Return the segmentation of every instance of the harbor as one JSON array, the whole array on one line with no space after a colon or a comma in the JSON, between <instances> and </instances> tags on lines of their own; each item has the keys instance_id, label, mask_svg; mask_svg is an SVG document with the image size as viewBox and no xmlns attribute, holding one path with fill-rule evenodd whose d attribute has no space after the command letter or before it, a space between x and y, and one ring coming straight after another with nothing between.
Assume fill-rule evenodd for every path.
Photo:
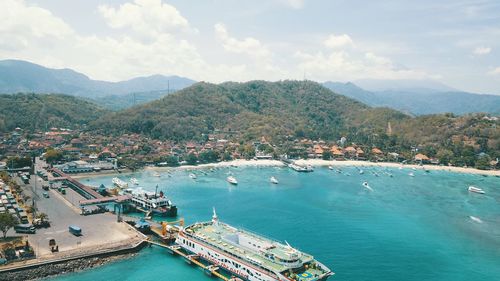
<instances>
[{"instance_id":1,"label":"harbor","mask_svg":"<svg viewBox=\"0 0 500 281\"><path fill-rule=\"evenodd\" d=\"M188 251L176 243L179 231L197 223L209 221L214 206L222 219L239 229L241 225L252 226L252 231L287 240L291 245L314 255L317 259L337 272L332 280L346 280L345 273L350 276L349 280L356 279L356 272L345 270L349 259L336 259L339 249L363 248L360 244L343 246L342 242L351 239L342 235L345 230L333 226L338 225L355 225L346 218L368 213L383 214L390 219L377 222L383 225L392 224L395 219L401 227L411 229L411 225L402 224L398 217L405 214L387 212L378 207L382 199L397 202L407 202L411 199L415 208L431 217L448 217L437 206L425 209L419 207L423 198L419 192L432 193L437 185L442 190L441 197L453 198L470 197L471 202L495 196L494 177L483 177L475 175L461 175L460 181L466 181L483 190L486 195L468 191L468 184L461 189L464 194L457 193L451 188L441 185L457 175L446 172L405 169L391 169L380 167L364 167L361 175L355 167L340 167L341 172L324 167L315 167L314 173L301 173L285 167L226 167L217 169L191 170L158 170L158 177L147 169L132 174L79 178L78 183L92 188L105 184L112 188L112 178L117 177L127 183L134 177L140 184L129 188L141 188L153 194L159 189L179 208L177 217L165 217L152 215L150 220L146 211L117 213L115 207L131 198L123 195L104 196L92 199L87 199L74 190L75 186L67 185L65 196L56 186L49 191L50 199L39 196L38 209L51 208L41 203L45 200L58 209L57 202L61 203L72 213L64 228L57 223L58 217L51 218L51 227L26 236L46 235L42 239L55 238L61 252L76 254L79 247L83 251L87 233L94 225L100 228L107 227L134 234L142 244L132 257L114 261L102 268L113 268L113 272L120 272L131 266L136 268L141 275L131 274L130 278L151 280L165 274L191 280L209 280L208 274L220 280L229 280L237 275L199 253ZM462 218L454 216L453 220L460 220L471 232L477 227L488 225L491 220L486 209L479 213L475 209ZM106 206L108 212L82 215L81 204L93 203L95 199ZM55 280L91 280L96 278L95 274L105 274L99 269L78 272L78 279L71 274L64 278L56 276ZM70 235L66 225L75 224L81 228L83 235L79 237ZM376 241L353 235L368 245L377 245ZM239 180L237 185L230 184L226 179L229 174ZM234 246L225 240L222 234L220 247ZM48 241L45 239L46 257L57 255L49 252ZM260 202L258 206L269 206L262 210L256 209L253 202ZM154 264L158 268L152 271L150 266L144 266L145 262ZM362 185L363 181L368 181L373 192ZM475 240L468 247L483 247ZM423 236L418 236L416 241L421 245L425 240ZM280 181L278 185L270 181L271 176ZM386 237L381 233L369 232L377 237ZM89 224L80 223L80 219L89 219ZM318 207L336 204L335 208ZM294 221L294 224L285 224L281 221ZM67 263L73 259L61 256ZM363 221L362 225L371 225L369 221ZM120 254L109 247L107 251ZM369 215L366 219L371 221L374 217ZM40 195L41 185L36 184ZM347 203L358 201L356 206ZM409 172L414 172L414 177L408 176ZM301 202L315 202L315 204L305 204ZM324 237L336 237L333 241ZM78 238L83 242L77 246ZM89 205L88 209L99 207ZM145 227L150 229L142 234ZM67 246L74 247L69 252ZM256 213L249 217L248 212ZM378 260L369 260L376 264ZM194 180L191 174L197 175Z\"/></svg>"}]
</instances>

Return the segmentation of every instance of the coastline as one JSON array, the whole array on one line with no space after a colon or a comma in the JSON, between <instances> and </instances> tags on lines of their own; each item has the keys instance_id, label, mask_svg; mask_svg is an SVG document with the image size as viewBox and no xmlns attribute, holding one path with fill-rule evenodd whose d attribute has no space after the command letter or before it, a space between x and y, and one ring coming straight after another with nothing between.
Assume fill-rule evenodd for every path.
<instances>
[{"instance_id":1,"label":"coastline","mask_svg":"<svg viewBox=\"0 0 500 281\"><path fill-rule=\"evenodd\" d=\"M330 166L339 167L345 167L349 166L354 167L377 167L398 168L400 167L412 169L425 169L433 171L443 171L459 173L483 175L500 177L500 170L481 170L474 168L469 168L450 166L428 165L405 164L390 162L374 162L354 160L347 160L341 161L333 160L311 159L301 159L294 162L300 165L310 165L314 167ZM187 170L214 168L237 167L284 167L285 165L282 161L276 160L252 160L239 159L235 160L196 165L186 165L174 167L162 167L148 166L143 169L147 171L152 171ZM95 173L85 173L72 175L73 179L114 175L125 175L133 173L133 171L127 170L127 171L119 173L115 171L110 171Z\"/></svg>"}]
</instances>

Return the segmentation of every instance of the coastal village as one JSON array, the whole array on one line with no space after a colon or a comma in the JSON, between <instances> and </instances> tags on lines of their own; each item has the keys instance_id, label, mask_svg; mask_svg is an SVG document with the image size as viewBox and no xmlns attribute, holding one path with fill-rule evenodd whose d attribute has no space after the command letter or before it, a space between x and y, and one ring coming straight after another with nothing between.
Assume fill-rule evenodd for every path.
<instances>
[{"instance_id":1,"label":"coastal village","mask_svg":"<svg viewBox=\"0 0 500 281\"><path fill-rule=\"evenodd\" d=\"M104 170L116 170L121 167L133 170L148 166L171 166L203 164L242 159L299 159L350 160L441 165L452 165L434 155L427 155L426 148L415 145L410 151L383 150L377 147L353 143L344 137L334 142L328 142L321 140L300 139L291 137L285 142L273 143L268 141L268 137L264 136L257 140L246 142L238 141L236 132L215 132L204 137L205 141L201 142L191 141L180 143L169 141L156 140L140 134L125 134L118 136L108 136L96 134L92 132L57 128L52 128L48 131L32 133L26 132L21 128L17 128L12 132L0 135L0 169L13 165L20 169L24 164L21 158L28 158L34 156L46 155L48 163L58 165L63 165L62 170L69 173L80 172L98 172ZM483 153L478 153L477 160L484 156L488 161L478 168L487 170L499 168L499 161L488 156ZM457 136L453 141L475 149L479 149L479 144L462 136Z\"/></svg>"}]
</instances>

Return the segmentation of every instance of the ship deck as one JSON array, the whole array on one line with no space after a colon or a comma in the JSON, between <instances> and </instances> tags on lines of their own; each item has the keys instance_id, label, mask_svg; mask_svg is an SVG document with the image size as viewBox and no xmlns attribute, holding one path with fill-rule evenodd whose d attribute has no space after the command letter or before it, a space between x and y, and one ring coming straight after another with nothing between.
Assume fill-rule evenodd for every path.
<instances>
[{"instance_id":1,"label":"ship deck","mask_svg":"<svg viewBox=\"0 0 500 281\"><path fill-rule=\"evenodd\" d=\"M189 233L198 239L203 241L208 244L246 261L263 267L273 272L281 272L288 271L290 267L272 260L264 256L264 254L271 254L277 257L285 257L293 251L289 246L285 245L267 238L262 237L244 230L234 228L228 225L221 223L214 225L211 223L198 223L187 228L186 230L190 229ZM319 268L303 268L297 272L294 270L297 275L296 280L305 280L312 281L325 274L325 271ZM312 256L302 252L295 250L300 256L301 264L308 264L315 261ZM240 244L241 242L235 237L243 237L245 242L249 242L257 246L253 249Z\"/></svg>"}]
</instances>

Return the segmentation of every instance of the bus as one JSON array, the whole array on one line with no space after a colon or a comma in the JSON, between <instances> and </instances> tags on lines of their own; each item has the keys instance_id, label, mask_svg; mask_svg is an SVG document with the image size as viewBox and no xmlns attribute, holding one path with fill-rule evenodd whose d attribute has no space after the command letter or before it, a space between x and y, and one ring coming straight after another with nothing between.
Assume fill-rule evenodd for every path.
<instances>
[{"instance_id":1,"label":"bus","mask_svg":"<svg viewBox=\"0 0 500 281\"><path fill-rule=\"evenodd\" d=\"M14 227L14 231L15 229L16 233L22 233L35 234L36 232L36 231L35 227L31 224L19 224L15 226Z\"/></svg>"}]
</instances>

